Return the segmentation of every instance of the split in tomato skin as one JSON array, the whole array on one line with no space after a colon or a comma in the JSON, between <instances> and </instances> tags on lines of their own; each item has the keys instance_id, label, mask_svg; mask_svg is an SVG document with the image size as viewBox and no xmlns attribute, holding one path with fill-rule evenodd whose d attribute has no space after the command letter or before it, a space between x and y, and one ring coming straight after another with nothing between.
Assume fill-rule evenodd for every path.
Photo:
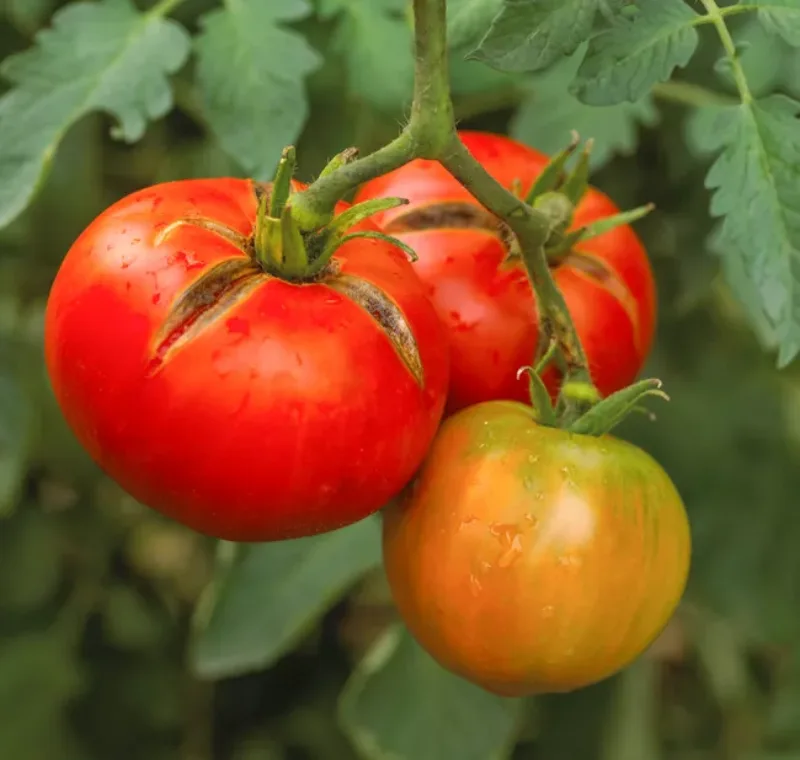
<instances>
[{"instance_id":1,"label":"split in tomato skin","mask_svg":"<svg viewBox=\"0 0 800 760\"><path fill-rule=\"evenodd\" d=\"M394 196L409 198L410 204L375 215L374 219L385 231L412 246L420 259L414 264L445 325L451 346L451 379L447 408L450 413L479 402L500 399L527 401L527 378L517 376L518 369L531 364L538 338L538 313L521 259L509 259L508 233L445 168L435 161L418 160L362 186L355 201ZM580 244L552 270L587 354L593 381L604 397L630 384L641 370L652 345L656 320L656 289L646 252L631 226L621 226ZM510 189L519 180L525 192L548 163L548 157L505 136L465 131L459 133L468 150L496 180ZM618 213L615 203L592 187L577 206L572 229ZM543 378L554 397L561 382L554 368L549 368Z\"/></svg>"},{"instance_id":2,"label":"split in tomato skin","mask_svg":"<svg viewBox=\"0 0 800 760\"><path fill-rule=\"evenodd\" d=\"M413 485L384 515L383 548L388 581L400 614L421 645L444 667L500 696L517 696L574 690L602 680L628 665L657 637L676 609L684 590L690 564L691 540L685 508L670 478L652 458L637 447L609 436L595 438L535 424L530 407L515 402L499 401L476 405L445 420Z\"/></svg>"},{"instance_id":3,"label":"split in tomato skin","mask_svg":"<svg viewBox=\"0 0 800 760\"><path fill-rule=\"evenodd\" d=\"M269 541L304 536L339 528L372 514L403 487L418 467L441 419L448 380L448 356L441 324L403 252L385 241L357 239L342 244L325 273L316 282L292 283L264 273L247 253L258 209L257 185L245 179L184 180L158 185L127 196L96 218L70 249L52 286L46 313L46 363L57 400L75 435L99 465L137 500L204 534L235 541ZM357 228L376 229L368 221Z\"/></svg>"}]
</instances>

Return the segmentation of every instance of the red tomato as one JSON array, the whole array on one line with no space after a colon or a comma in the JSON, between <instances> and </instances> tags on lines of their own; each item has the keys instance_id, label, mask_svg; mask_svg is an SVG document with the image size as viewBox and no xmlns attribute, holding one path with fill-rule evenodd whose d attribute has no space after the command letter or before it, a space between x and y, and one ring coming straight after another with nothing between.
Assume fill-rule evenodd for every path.
<instances>
[{"instance_id":1,"label":"red tomato","mask_svg":"<svg viewBox=\"0 0 800 760\"><path fill-rule=\"evenodd\" d=\"M517 378L517 369L532 363L538 335L538 317L524 266L519 259L508 260L508 247L498 223L438 162L418 160L362 186L356 200L395 196L408 198L411 204L376 215L373 220L415 249L420 259L414 264L447 329L451 347L451 377L448 408L451 412L478 402L496 399L528 400L527 377ZM645 250L630 226L621 226L578 245L563 262L554 267L553 276L563 294L588 357L593 380L604 397L630 384L643 366L653 340L656 316L655 284ZM461 138L474 157L507 189L518 179L526 191L547 164L548 157L502 135L461 131ZM617 213L619 209L601 192L591 187L577 208L572 229ZM554 394L560 382L554 370L546 372L545 381Z\"/></svg>"},{"instance_id":2,"label":"red tomato","mask_svg":"<svg viewBox=\"0 0 800 760\"><path fill-rule=\"evenodd\" d=\"M55 394L72 429L99 465L136 499L201 532L228 540L259 541L293 538L334 529L367 517L400 490L418 468L442 415L448 379L447 350L441 324L403 252L383 241L357 239L343 244L323 277L309 283L290 283L264 273L250 257L259 186L247 180L215 179L164 183L127 196L95 219L76 241L63 262L50 294L46 317L46 359Z\"/></svg>"},{"instance_id":3,"label":"red tomato","mask_svg":"<svg viewBox=\"0 0 800 760\"><path fill-rule=\"evenodd\" d=\"M669 477L649 455L632 445L608 436L596 438L536 425L530 408L514 402L498 401L477 405L453 415L443 424L412 488L385 514L383 543L386 569L396 605L413 635L444 667L499 695L512 696L573 690L604 679L632 662L662 631L682 597L689 568L691 538L684 506Z\"/></svg>"}]
</instances>

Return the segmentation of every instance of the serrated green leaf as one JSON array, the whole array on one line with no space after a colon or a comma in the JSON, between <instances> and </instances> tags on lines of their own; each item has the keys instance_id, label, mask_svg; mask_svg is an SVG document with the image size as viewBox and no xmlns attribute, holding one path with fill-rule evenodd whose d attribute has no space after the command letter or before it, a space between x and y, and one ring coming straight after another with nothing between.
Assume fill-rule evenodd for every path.
<instances>
[{"instance_id":1,"label":"serrated green leaf","mask_svg":"<svg viewBox=\"0 0 800 760\"><path fill-rule=\"evenodd\" d=\"M172 107L172 95L167 76L182 67L189 53L188 36L180 25L155 15L138 13L129 0L106 0L98 3L80 2L68 6L54 16L53 27L38 33L36 46L6 59L0 67L0 73L15 86L0 99L0 226L4 226L21 213L31 200L60 141L68 128L87 113L99 110L110 113L117 121L111 135L132 143L143 136L148 121L162 117Z\"/></svg>"},{"instance_id":2,"label":"serrated green leaf","mask_svg":"<svg viewBox=\"0 0 800 760\"><path fill-rule=\"evenodd\" d=\"M800 0L748 0L747 4L758 8L757 17L768 31L779 34L792 46L800 46Z\"/></svg>"},{"instance_id":3,"label":"serrated green leaf","mask_svg":"<svg viewBox=\"0 0 800 760\"><path fill-rule=\"evenodd\" d=\"M659 117L651 98L647 96L635 103L623 103L602 107L585 105L565 91L584 54L580 49L575 55L545 72L530 79L528 95L524 98L511 123L510 131L514 137L549 154L562 150L569 141L571 132L575 129L583 139L594 138L594 146L590 158L591 169L597 169L604 165L616 154L630 154L638 144L638 130L640 125L654 125Z\"/></svg>"},{"instance_id":4,"label":"serrated green leaf","mask_svg":"<svg viewBox=\"0 0 800 760\"><path fill-rule=\"evenodd\" d=\"M725 109L719 113L713 127L704 132L705 146L723 151L707 175L706 185L714 191L710 213L724 218L720 233L726 256L741 257L748 276L756 285L760 300L760 308L776 330L779 346L779 365L786 365L800 350L800 123L797 119L800 103L782 96L774 96L768 99Z\"/></svg>"},{"instance_id":5,"label":"serrated green leaf","mask_svg":"<svg viewBox=\"0 0 800 760\"><path fill-rule=\"evenodd\" d=\"M351 0L343 3L339 0L334 0L335 6L326 6L328 14L337 9L339 18L333 42L333 49L343 57L347 69L348 89L352 95L384 111L393 112L401 110L410 100L413 92L413 33L403 14L405 6L404 0Z\"/></svg>"},{"instance_id":6,"label":"serrated green leaf","mask_svg":"<svg viewBox=\"0 0 800 760\"><path fill-rule=\"evenodd\" d=\"M321 58L298 33L285 28L279 23L304 19L311 10L305 0L282 0L278 3L259 0L235 0L201 18L202 32L196 41L199 93L202 110L213 132L225 150L236 159L247 175L260 180L270 180L284 147L296 140L307 118L308 110L304 84L306 76L319 67Z\"/></svg>"},{"instance_id":7,"label":"serrated green leaf","mask_svg":"<svg viewBox=\"0 0 800 760\"><path fill-rule=\"evenodd\" d=\"M542 70L565 55L570 55L591 36L597 11L602 9L607 13L624 5L631 0L503 0L502 7L478 46L469 56L500 70L516 72Z\"/></svg>"},{"instance_id":8,"label":"serrated green leaf","mask_svg":"<svg viewBox=\"0 0 800 760\"><path fill-rule=\"evenodd\" d=\"M599 106L638 100L648 93L655 83L669 79L674 69L686 65L696 50L699 38L694 25L700 16L681 0L637 0L638 13L630 20L621 19L609 29L595 36L590 42L586 57L580 67L571 90L583 103Z\"/></svg>"},{"instance_id":9,"label":"serrated green leaf","mask_svg":"<svg viewBox=\"0 0 800 760\"><path fill-rule=\"evenodd\" d=\"M446 757L464 760L500 760L510 752L516 737L522 701L497 697L441 668L416 642L403 626L394 626L381 637L354 671L342 694L339 713L342 724L362 756L366 758L391 758L395 760L441 760Z\"/></svg>"},{"instance_id":10,"label":"serrated green leaf","mask_svg":"<svg viewBox=\"0 0 800 760\"><path fill-rule=\"evenodd\" d=\"M503 6L503 0L449 0L447 4L447 29L448 45L454 49L477 45L484 35Z\"/></svg>"},{"instance_id":11,"label":"serrated green leaf","mask_svg":"<svg viewBox=\"0 0 800 760\"><path fill-rule=\"evenodd\" d=\"M345 528L317 536L287 541L253 545L223 546L223 552L232 549L235 553L229 568L223 569L198 610L196 633L192 656L194 669L204 678L217 678L264 668L288 651L296 641L358 578L381 562L379 517L371 517Z\"/></svg>"}]
</instances>

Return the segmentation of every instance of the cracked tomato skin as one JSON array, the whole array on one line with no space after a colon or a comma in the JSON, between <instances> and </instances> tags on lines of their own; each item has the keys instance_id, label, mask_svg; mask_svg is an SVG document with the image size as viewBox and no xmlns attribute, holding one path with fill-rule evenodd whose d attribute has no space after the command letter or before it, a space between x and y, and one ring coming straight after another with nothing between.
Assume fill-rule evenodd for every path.
<instances>
[{"instance_id":1,"label":"cracked tomato skin","mask_svg":"<svg viewBox=\"0 0 800 760\"><path fill-rule=\"evenodd\" d=\"M139 501L204 534L235 541L267 541L317 534L358 521L379 509L405 485L419 465L441 419L448 379L447 350L441 324L403 252L386 242L361 239L346 242L335 255L333 274L318 283L292 284L264 274L235 243L252 234L257 210L256 185L249 180L224 179L180 181L153 186L124 198L96 218L71 247L52 286L46 313L46 362L55 395L73 432L103 470ZM226 237L208 228L209 223L228 230Z\"/></svg>"},{"instance_id":2,"label":"cracked tomato skin","mask_svg":"<svg viewBox=\"0 0 800 760\"><path fill-rule=\"evenodd\" d=\"M691 540L685 506L667 474L648 454L631 444L609 436L595 438L535 424L531 409L516 402L496 401L477 405L449 417L443 424L412 487L384 513L383 552L391 593L410 632L443 667L503 697L570 691L603 680L635 660L666 626L683 594L690 564Z\"/></svg>"},{"instance_id":3,"label":"cracked tomato skin","mask_svg":"<svg viewBox=\"0 0 800 760\"><path fill-rule=\"evenodd\" d=\"M538 315L522 261L506 261L508 249L497 231L450 221L420 225L411 221L420 210L434 214L452 205L483 209L461 184L436 161L418 160L363 185L355 201L394 196L408 198L411 204L377 214L372 219L388 233L412 246L420 258L413 266L425 283L447 331L451 352L451 377L448 404L449 412L483 401L502 399L527 401L528 377L517 378L518 369L532 362L538 336ZM650 351L656 324L656 288L646 252L631 226L621 226L576 246L572 254L552 270L585 349L594 383L604 397L630 384L636 378ZM526 193L547 163L548 156L501 135L464 131L459 133L468 150L494 178L510 190L517 179ZM618 207L598 189L590 188L576 209L572 229L618 213ZM561 381L552 367L543 378L555 396Z\"/></svg>"}]
</instances>

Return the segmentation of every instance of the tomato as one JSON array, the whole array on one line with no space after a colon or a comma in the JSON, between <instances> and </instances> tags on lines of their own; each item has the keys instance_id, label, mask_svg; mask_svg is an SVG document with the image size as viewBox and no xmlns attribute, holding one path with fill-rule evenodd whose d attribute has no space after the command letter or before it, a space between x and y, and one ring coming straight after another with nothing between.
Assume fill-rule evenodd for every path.
<instances>
[{"instance_id":1,"label":"tomato","mask_svg":"<svg viewBox=\"0 0 800 760\"><path fill-rule=\"evenodd\" d=\"M411 633L442 666L502 696L514 696L573 690L604 679L632 662L663 630L683 594L689 566L690 536L685 508L669 477L649 455L632 445L609 436L595 438L535 424L530 408L516 402L498 401L477 405L451 416L444 422L412 487L385 513L383 543L386 570L394 600Z\"/></svg>"},{"instance_id":2,"label":"tomato","mask_svg":"<svg viewBox=\"0 0 800 760\"><path fill-rule=\"evenodd\" d=\"M419 466L442 416L448 379L447 348L441 324L409 262L399 248L379 240L353 239L337 250L332 263L316 281L294 283L266 274L250 257L260 186L248 180L215 179L168 182L131 194L95 218L70 249L52 286L46 313L46 361L56 397L76 436L101 467L136 499L200 532L228 540L261 541L291 538L332 530L368 516L401 489ZM360 229L376 229L366 221Z\"/></svg>"},{"instance_id":3,"label":"tomato","mask_svg":"<svg viewBox=\"0 0 800 760\"><path fill-rule=\"evenodd\" d=\"M415 266L447 329L451 350L451 381L447 409L453 411L478 402L497 399L527 400L527 378L517 378L518 368L531 364L538 339L538 317L533 296L521 259L508 259L508 236L496 220L438 162L418 160L362 186L355 201L394 196L409 198L410 204L375 216L374 220L388 233L412 246L420 257ZM654 281L645 250L630 226L622 226L579 244L553 270L554 279L563 294L586 352L594 383L604 397L630 384L641 370L653 340L656 316L656 295ZM476 132L459 133L470 153L502 184L510 189L518 179L526 191L549 161L545 155L503 136ZM590 188L576 209L572 229L618 213L616 205L598 189ZM555 395L561 380L552 368L543 379Z\"/></svg>"}]
</instances>

